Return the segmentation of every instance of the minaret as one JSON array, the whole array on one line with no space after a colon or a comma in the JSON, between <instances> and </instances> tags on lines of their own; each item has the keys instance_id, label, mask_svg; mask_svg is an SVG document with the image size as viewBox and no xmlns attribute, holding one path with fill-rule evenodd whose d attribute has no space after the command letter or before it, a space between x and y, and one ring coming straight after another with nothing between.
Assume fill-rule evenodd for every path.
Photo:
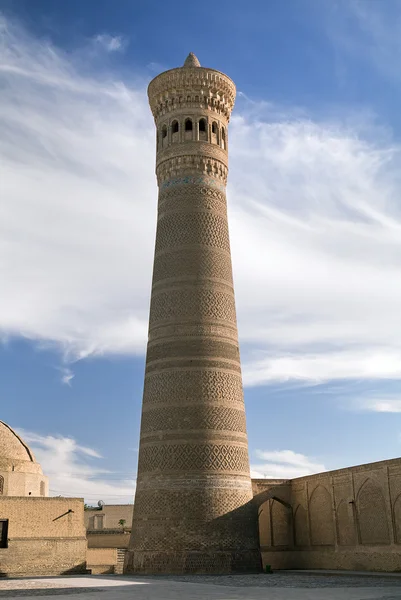
<instances>
[{"instance_id":1,"label":"minaret","mask_svg":"<svg viewBox=\"0 0 401 600\"><path fill-rule=\"evenodd\" d=\"M227 572L258 570L260 563L250 477L247 439L225 193L228 170L228 124L235 99L235 86L231 79L219 71L201 67L197 58L191 52L182 67L163 72L151 81L148 90L150 106L155 120L157 145L156 172L159 189L158 214L141 427L137 484L132 534L124 572L151 573Z\"/></svg>"}]
</instances>

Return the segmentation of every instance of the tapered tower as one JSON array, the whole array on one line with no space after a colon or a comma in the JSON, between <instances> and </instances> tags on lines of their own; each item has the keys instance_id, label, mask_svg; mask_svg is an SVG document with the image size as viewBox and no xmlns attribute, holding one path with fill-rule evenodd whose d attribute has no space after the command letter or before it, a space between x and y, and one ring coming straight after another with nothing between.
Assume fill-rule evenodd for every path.
<instances>
[{"instance_id":1,"label":"tapered tower","mask_svg":"<svg viewBox=\"0 0 401 600\"><path fill-rule=\"evenodd\" d=\"M182 67L164 72L150 82L148 95L157 130L156 172L159 189L158 214L140 441L138 473L132 534L124 571L145 573L228 572L258 569L260 565L249 468L248 451L225 194L228 170L228 125L235 98L235 86L229 77L215 70L201 67L197 58L191 52Z\"/></svg>"}]
</instances>

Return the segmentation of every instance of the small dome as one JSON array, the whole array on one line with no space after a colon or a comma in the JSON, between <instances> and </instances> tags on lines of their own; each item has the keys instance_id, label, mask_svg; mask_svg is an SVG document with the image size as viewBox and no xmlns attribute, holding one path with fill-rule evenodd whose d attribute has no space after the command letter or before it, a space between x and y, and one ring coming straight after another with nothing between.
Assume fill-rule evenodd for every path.
<instances>
[{"instance_id":1,"label":"small dome","mask_svg":"<svg viewBox=\"0 0 401 600\"><path fill-rule=\"evenodd\" d=\"M4 422L0 421L0 460L9 459L19 461L28 461L34 463L36 462L33 454L29 448L24 442L16 433L15 431Z\"/></svg>"},{"instance_id":2,"label":"small dome","mask_svg":"<svg viewBox=\"0 0 401 600\"><path fill-rule=\"evenodd\" d=\"M197 57L193 54L195 53L190 52L185 61L183 66L186 67L199 67L201 66L199 61Z\"/></svg>"}]
</instances>

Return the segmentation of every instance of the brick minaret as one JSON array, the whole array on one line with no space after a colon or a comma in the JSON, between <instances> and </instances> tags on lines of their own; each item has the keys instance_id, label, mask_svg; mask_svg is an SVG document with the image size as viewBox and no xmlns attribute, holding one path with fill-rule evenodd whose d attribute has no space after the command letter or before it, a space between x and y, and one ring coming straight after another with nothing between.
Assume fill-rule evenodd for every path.
<instances>
[{"instance_id":1,"label":"brick minaret","mask_svg":"<svg viewBox=\"0 0 401 600\"><path fill-rule=\"evenodd\" d=\"M225 193L228 170L228 124L235 98L235 85L227 76L216 70L201 67L197 58L191 53L182 67L164 72L151 81L147 92L157 131L156 171L159 189L158 214L140 441L138 473L132 534L124 571L145 573L228 572L259 569L259 557L249 469L248 450Z\"/></svg>"}]
</instances>

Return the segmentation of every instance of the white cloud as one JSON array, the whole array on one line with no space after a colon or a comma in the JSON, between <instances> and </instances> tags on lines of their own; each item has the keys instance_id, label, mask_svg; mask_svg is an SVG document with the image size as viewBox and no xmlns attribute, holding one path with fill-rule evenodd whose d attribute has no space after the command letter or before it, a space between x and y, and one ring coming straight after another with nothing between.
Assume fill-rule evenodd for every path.
<instances>
[{"instance_id":1,"label":"white cloud","mask_svg":"<svg viewBox=\"0 0 401 600\"><path fill-rule=\"evenodd\" d=\"M325 471L327 470L324 464L315 462L303 454L297 453L290 450L285 450L265 451L257 450L254 455L265 462L259 463L251 464L251 477L256 478L281 479L291 479Z\"/></svg>"},{"instance_id":2,"label":"white cloud","mask_svg":"<svg viewBox=\"0 0 401 600\"><path fill-rule=\"evenodd\" d=\"M97 465L102 458L96 449L79 445L74 438L62 436L41 435L18 428L17 433L31 446L37 460L41 464L44 474L48 476L50 481L50 495L55 496L84 497L87 504L96 504L98 500L103 500L109 504L132 503L135 490L135 478L123 478L118 474L103 468Z\"/></svg>"},{"instance_id":3,"label":"white cloud","mask_svg":"<svg viewBox=\"0 0 401 600\"><path fill-rule=\"evenodd\" d=\"M230 142L229 212L238 313L245 381L248 385L290 380L313 382L344 379L401 379L401 209L401 150L385 128L375 128L369 119L317 121L300 109L285 111L266 102L249 104L242 96L232 120ZM156 217L157 188L154 173L154 127L147 103L145 83L122 81L118 76L87 76L81 72L76 53L69 56L46 42L39 42L4 18L0 29L2 40L0 127L0 152L2 163L2 193L0 197L0 277L3 285L0 300L0 338L23 336L59 348L67 362L93 354L145 352Z\"/></svg>"},{"instance_id":4,"label":"white cloud","mask_svg":"<svg viewBox=\"0 0 401 600\"><path fill-rule=\"evenodd\" d=\"M62 383L71 387L71 381L74 377L74 373L72 371L69 367L63 367L60 369L61 373L61 381Z\"/></svg>"},{"instance_id":5,"label":"white cloud","mask_svg":"<svg viewBox=\"0 0 401 600\"><path fill-rule=\"evenodd\" d=\"M351 398L349 402L349 408L357 410L382 413L401 413L401 396L399 393L391 394L382 394L372 395L368 393L364 396Z\"/></svg>"},{"instance_id":6,"label":"white cloud","mask_svg":"<svg viewBox=\"0 0 401 600\"><path fill-rule=\"evenodd\" d=\"M125 47L124 39L120 36L112 36L108 34L100 34L94 37L95 43L99 45L109 52L113 52L121 50Z\"/></svg>"}]
</instances>

